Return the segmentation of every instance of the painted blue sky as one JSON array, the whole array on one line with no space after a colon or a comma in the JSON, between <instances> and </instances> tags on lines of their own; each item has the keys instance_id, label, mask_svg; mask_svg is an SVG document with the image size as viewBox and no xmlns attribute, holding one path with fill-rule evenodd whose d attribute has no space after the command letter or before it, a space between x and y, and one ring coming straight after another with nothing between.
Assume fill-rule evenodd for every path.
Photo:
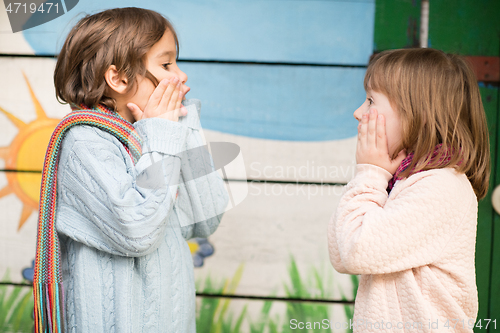
<instances>
[{"instance_id":1,"label":"painted blue sky","mask_svg":"<svg viewBox=\"0 0 500 333\"><path fill-rule=\"evenodd\" d=\"M184 1L109 1L81 0L73 9L57 19L25 31L23 35L36 54L51 55L57 54L70 28L83 16L109 8L135 6L156 10L170 19L179 35L180 43L180 59L211 61L216 62L180 62L179 67L190 76L187 84L192 88L188 96L202 100L202 123L204 128L244 136L274 140L303 141L339 140L356 135L356 122L352 116L353 111L362 103L365 97L362 82L365 68L348 66L365 66L373 50L374 0L328 1L285 1L281 0L267 1L190 0ZM277 65L232 63L226 61L341 65L338 67Z\"/></svg>"}]
</instances>

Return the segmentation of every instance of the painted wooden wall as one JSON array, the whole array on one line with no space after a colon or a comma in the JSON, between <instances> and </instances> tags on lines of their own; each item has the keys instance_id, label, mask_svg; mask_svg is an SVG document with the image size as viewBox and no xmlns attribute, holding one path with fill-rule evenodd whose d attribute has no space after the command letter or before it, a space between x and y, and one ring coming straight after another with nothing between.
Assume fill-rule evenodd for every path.
<instances>
[{"instance_id":1,"label":"painted wooden wall","mask_svg":"<svg viewBox=\"0 0 500 333\"><path fill-rule=\"evenodd\" d=\"M337 204L341 188L353 175L356 124L351 114L364 98L362 79L369 56L375 51L419 45L420 0L375 0L316 1L312 0L230 1L139 1L106 2L107 7L144 6L158 11L170 18L177 30L181 41L180 66L189 76L190 97L202 99L202 123L206 140L234 142L240 146L243 165L229 165L226 169L231 191L247 197L243 202L227 212L219 229L207 240L191 240L198 294L198 331L267 332L301 331L293 323L330 319L331 328L313 331L344 332L343 324L351 315L357 278L336 273L330 265L326 248L326 225ZM45 146L52 128L70 109L55 100L52 76L56 54L70 28L82 15L105 9L100 1L81 0L76 7L56 20L20 33L12 34L5 10L0 6L0 258L0 331L30 332L32 304L29 283L35 248L38 190ZM499 2L495 0L473 1L430 1L429 46L467 55L499 56L500 40ZM500 319L499 287L500 239L499 216L492 209L489 196L480 203L476 265L480 305L478 318ZM493 160L491 188L500 183L498 175L499 86L479 82L490 128Z\"/></svg>"},{"instance_id":2,"label":"painted wooden wall","mask_svg":"<svg viewBox=\"0 0 500 333\"><path fill-rule=\"evenodd\" d=\"M357 278L336 273L329 263L326 239L326 227L339 199L341 188L353 175L356 123L351 114L365 98L362 83L365 68L373 49L375 0L327 1L296 0L250 1L111 1L81 0L71 11L50 22L15 34L11 33L5 9L0 8L0 140L0 274L4 282L0 287L0 303L10 326L20 325L19 331L25 330L24 321L15 322L14 313L29 321L30 312L29 283L22 275L29 276L35 249L38 191L45 147L50 130L70 109L56 102L52 78L56 55L68 31L82 15L114 7L141 6L161 12L171 20L180 38L180 68L188 74L191 91L188 96L202 100L201 120L207 142L225 141L239 144L244 167L229 165L226 169L231 191L246 194L244 201L226 213L219 230L207 240L190 241L195 263L202 266L195 268L198 297L198 332L208 332L228 327L235 332L275 332L299 331L292 323L330 320L324 332L345 332L344 324L352 315L352 305L357 284Z\"/></svg>"},{"instance_id":3,"label":"painted wooden wall","mask_svg":"<svg viewBox=\"0 0 500 333\"><path fill-rule=\"evenodd\" d=\"M500 127L500 94L498 82L478 82L487 118L489 131L492 163L489 193L479 204L478 221L476 241L476 281L478 289L479 307L475 332L496 332L500 321L500 230L499 226L500 216L493 210L491 202L491 193L500 183L499 173L500 169L498 131ZM429 1L429 35L428 46L464 56L477 56L500 57L500 2L495 0L473 1L464 0L450 1ZM376 4L376 20L374 37L375 51L381 51L394 48L419 47L420 14L421 0L378 0ZM493 324L486 327L487 320L496 320L496 328Z\"/></svg>"}]
</instances>

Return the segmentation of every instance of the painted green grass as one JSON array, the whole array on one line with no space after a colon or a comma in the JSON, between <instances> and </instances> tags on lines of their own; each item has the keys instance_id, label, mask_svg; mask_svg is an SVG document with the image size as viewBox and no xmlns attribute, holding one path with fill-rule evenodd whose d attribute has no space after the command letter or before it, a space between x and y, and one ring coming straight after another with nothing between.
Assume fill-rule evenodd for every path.
<instances>
[{"instance_id":1,"label":"painted green grass","mask_svg":"<svg viewBox=\"0 0 500 333\"><path fill-rule=\"evenodd\" d=\"M238 313L231 308L231 299L202 297L198 305L196 322L198 333L239 333L244 329L250 333L331 332L331 329L300 330L290 328L290 319L296 319L302 322L318 322L331 316L328 305L319 303L287 302L285 313L271 317L271 311L275 301L264 301L258 314L252 318L248 313L246 304ZM26 287L7 285L0 285L0 333L31 333L33 328L33 321L32 317L33 305L32 291L30 287ZM305 277L301 275L295 259L291 256L288 268L288 281L283 286L287 298L327 299L332 297L332 282L330 278L325 278L317 268L310 268ZM209 275L202 281L197 281L197 290L214 295L234 294L243 274L244 266L243 264L238 267L232 278L218 281L213 280ZM358 285L358 276L350 276L353 287L351 300L355 298ZM344 309L347 320L352 319L353 309L352 305L345 305ZM8 270L1 282L10 282ZM342 299L348 299L341 289Z\"/></svg>"},{"instance_id":2,"label":"painted green grass","mask_svg":"<svg viewBox=\"0 0 500 333\"><path fill-rule=\"evenodd\" d=\"M1 284L0 287L0 332L31 333L33 328L33 321L32 317L33 307L33 299L31 287L14 286L5 284ZM9 272L8 269L1 282L10 282Z\"/></svg>"},{"instance_id":3,"label":"painted green grass","mask_svg":"<svg viewBox=\"0 0 500 333\"><path fill-rule=\"evenodd\" d=\"M265 301L260 312L258 319L254 321L249 317L247 318L249 326L250 333L259 333L264 332L267 328L270 333L278 332L275 324L270 319L270 311L272 306L274 302L272 301Z\"/></svg>"},{"instance_id":4,"label":"painted green grass","mask_svg":"<svg viewBox=\"0 0 500 333\"><path fill-rule=\"evenodd\" d=\"M294 258L290 256L290 262L288 268L289 277L290 281L284 285L284 287L287 297L291 298L308 299L325 299L330 298L331 294L328 288L332 283L324 281L317 268L314 267L309 270L309 275L306 277L301 276L296 262ZM295 319L300 322L321 323L323 319L328 319L331 317L330 306L322 303L304 302L287 302L286 318L283 323L281 332L285 333L294 332L332 332L331 328L323 328L326 326L320 325L312 330L305 328L292 328L290 324L290 320Z\"/></svg>"},{"instance_id":5,"label":"painted green grass","mask_svg":"<svg viewBox=\"0 0 500 333\"><path fill-rule=\"evenodd\" d=\"M236 333L244 327L251 333L266 333L315 332L334 332L331 328L326 329L318 328L312 330L306 329L292 329L290 323L291 318L301 322L320 322L324 319L331 318L331 305L311 302L287 302L285 314L271 316L271 310L275 301L264 301L257 318L252 318L247 312L247 305L238 313L232 313L230 306L231 299L213 298L207 298L203 297L197 310L197 331L201 333ZM321 270L314 267L309 270L307 276L301 276L295 259L291 256L288 268L288 281L284 283L283 287L288 298L303 299L327 299L332 298L333 288L335 287L330 276L324 277ZM203 281L197 281L197 290L214 295L234 294L243 272L242 264L230 280L215 281L209 276ZM351 300L355 298L358 285L358 276L350 276L353 287ZM353 305L345 305L344 310L347 321L353 317ZM348 299L341 290L342 299Z\"/></svg>"},{"instance_id":6,"label":"painted green grass","mask_svg":"<svg viewBox=\"0 0 500 333\"><path fill-rule=\"evenodd\" d=\"M354 300L356 297L357 292L359 285L359 279L357 275L351 275L351 280L353 287L352 294L350 299ZM348 321L353 319L354 311L354 307L350 305L344 305L344 310L346 318ZM342 300L347 300L347 298L345 294L344 294L342 290L341 289ZM348 332L352 332L354 331L350 328L346 331Z\"/></svg>"},{"instance_id":7,"label":"painted green grass","mask_svg":"<svg viewBox=\"0 0 500 333\"><path fill-rule=\"evenodd\" d=\"M230 299L202 297L197 313L196 324L198 332L217 333L239 333L246 314L247 307L246 305L238 316L229 311ZM204 293L217 295L234 294L243 274L244 265L240 264L233 277L229 280L225 280L221 282L214 282L209 275L203 283L197 280L197 290L200 290Z\"/></svg>"}]
</instances>

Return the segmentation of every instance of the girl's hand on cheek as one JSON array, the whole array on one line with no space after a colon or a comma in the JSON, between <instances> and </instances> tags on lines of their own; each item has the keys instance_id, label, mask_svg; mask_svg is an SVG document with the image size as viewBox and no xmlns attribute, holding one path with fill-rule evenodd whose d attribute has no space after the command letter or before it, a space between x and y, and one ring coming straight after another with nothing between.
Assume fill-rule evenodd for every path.
<instances>
[{"instance_id":1,"label":"girl's hand on cheek","mask_svg":"<svg viewBox=\"0 0 500 333\"><path fill-rule=\"evenodd\" d=\"M183 94L180 90L181 83L177 77L172 79L165 79L160 82L151 95L143 111L135 103L128 103L127 105L136 121L143 119L156 117L166 119L173 121L178 121L179 116L185 116L188 110L181 105Z\"/></svg>"},{"instance_id":2,"label":"girl's hand on cheek","mask_svg":"<svg viewBox=\"0 0 500 333\"><path fill-rule=\"evenodd\" d=\"M385 119L383 115L378 115L376 109L371 109L369 114L364 114L361 121L358 126L358 135L356 155L356 160L358 164L370 164L378 166L386 170L392 174L394 174L404 158L407 156L403 149L393 161L389 155L385 124Z\"/></svg>"}]
</instances>

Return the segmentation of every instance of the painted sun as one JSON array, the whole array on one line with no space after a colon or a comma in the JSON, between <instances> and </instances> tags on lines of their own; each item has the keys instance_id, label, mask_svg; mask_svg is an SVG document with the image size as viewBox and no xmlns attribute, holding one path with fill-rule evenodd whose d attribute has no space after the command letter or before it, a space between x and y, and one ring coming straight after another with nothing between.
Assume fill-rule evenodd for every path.
<instances>
[{"instance_id":1,"label":"painted sun","mask_svg":"<svg viewBox=\"0 0 500 333\"><path fill-rule=\"evenodd\" d=\"M61 119L57 118L49 118L46 114L36 96L27 77L23 74L30 92L31 98L36 114L36 119L29 123L24 122L0 106L0 112L18 129L18 133L9 145L4 147L0 147L0 159L5 160L5 168L8 184L0 189L0 199L11 194L15 194L21 201L23 206L18 223L18 232L33 212L38 212L40 187L43 167L46 149L55 128ZM188 241L191 252L197 261L194 265L203 266L203 258L212 255L213 251L212 245L206 240L193 239Z\"/></svg>"},{"instance_id":2,"label":"painted sun","mask_svg":"<svg viewBox=\"0 0 500 333\"><path fill-rule=\"evenodd\" d=\"M34 121L27 124L0 106L0 110L19 131L8 147L0 147L0 158L5 161L5 167L8 184L4 187L0 189L0 198L13 193L21 200L23 206L18 224L18 232L33 212L38 210L39 195L42 171L46 148L50 139L52 133L61 119L48 118L42 107L35 95L26 75L24 75L25 80L29 89L37 117Z\"/></svg>"}]
</instances>

